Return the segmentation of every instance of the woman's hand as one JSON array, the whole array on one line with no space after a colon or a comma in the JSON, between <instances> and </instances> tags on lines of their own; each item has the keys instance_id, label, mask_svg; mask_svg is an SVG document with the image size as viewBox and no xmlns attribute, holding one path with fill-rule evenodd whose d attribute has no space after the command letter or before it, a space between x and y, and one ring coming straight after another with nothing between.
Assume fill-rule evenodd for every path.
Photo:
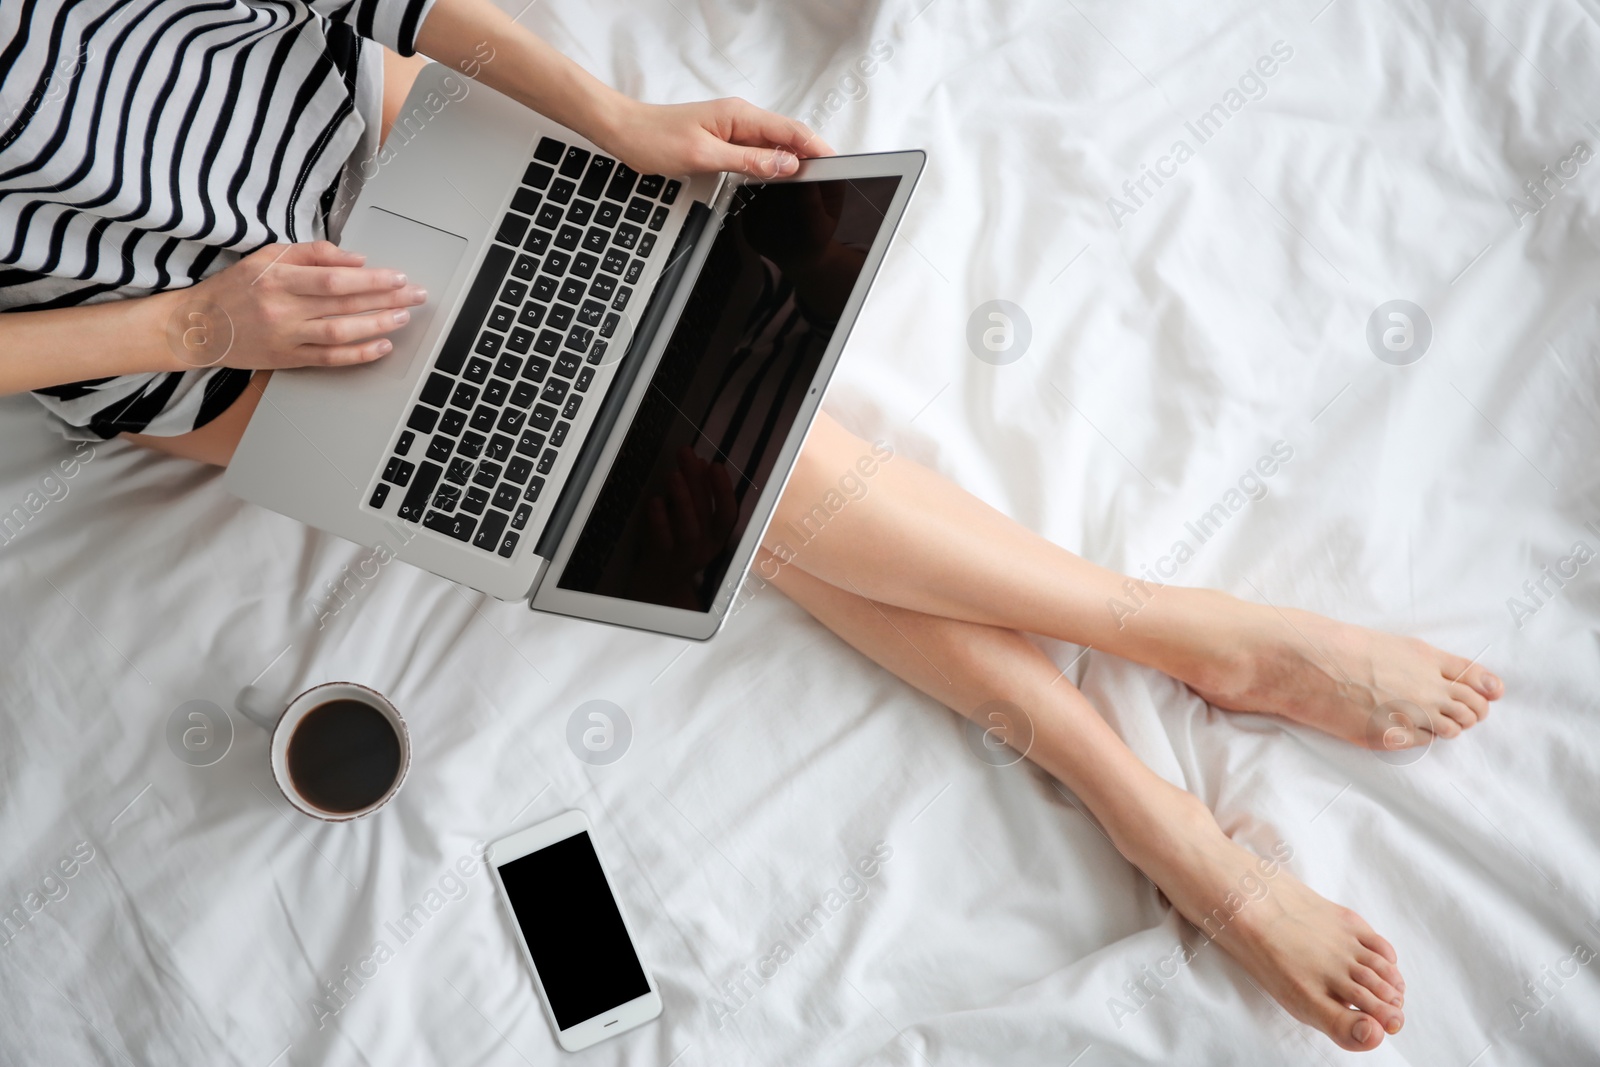
<instances>
[{"instance_id":1,"label":"woman's hand","mask_svg":"<svg viewBox=\"0 0 1600 1067\"><path fill-rule=\"evenodd\" d=\"M275 369L306 366L340 366L372 361L390 352L393 343L383 337L410 321L409 307L424 303L427 294L396 271L363 267L366 258L324 241L264 247L191 287L161 295L170 306L165 323L167 345L179 363L192 367L224 366L245 369Z\"/></svg>"},{"instance_id":2,"label":"woman's hand","mask_svg":"<svg viewBox=\"0 0 1600 1067\"><path fill-rule=\"evenodd\" d=\"M735 97L682 105L650 105L623 98L597 144L641 173L676 174L727 171L768 179L789 176L797 170L799 159L833 154L833 150L802 122L770 112Z\"/></svg>"}]
</instances>

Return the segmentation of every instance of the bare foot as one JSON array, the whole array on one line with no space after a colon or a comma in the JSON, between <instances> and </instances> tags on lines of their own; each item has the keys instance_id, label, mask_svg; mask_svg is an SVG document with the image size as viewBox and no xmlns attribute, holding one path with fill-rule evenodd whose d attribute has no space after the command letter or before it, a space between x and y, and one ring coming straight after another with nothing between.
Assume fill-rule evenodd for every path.
<instances>
[{"instance_id":1,"label":"bare foot","mask_svg":"<svg viewBox=\"0 0 1600 1067\"><path fill-rule=\"evenodd\" d=\"M1170 799L1161 803L1171 811L1130 834L1113 835L1119 848L1160 887L1180 913L1227 952L1263 990L1299 1020L1324 1032L1344 1050L1369 1051L1403 1027L1404 984L1393 947L1353 911L1330 902L1300 883L1275 859L1258 857L1227 839L1203 803L1173 788Z\"/></svg>"},{"instance_id":2,"label":"bare foot","mask_svg":"<svg viewBox=\"0 0 1600 1067\"><path fill-rule=\"evenodd\" d=\"M1228 710L1274 713L1367 748L1407 748L1426 740L1424 732L1452 739L1487 716L1490 703L1503 695L1503 683L1485 668L1414 638L1398 636L1339 622L1309 612L1251 604L1207 591L1194 591L1204 597L1210 631L1227 651L1198 657L1179 677L1209 702Z\"/></svg>"}]
</instances>

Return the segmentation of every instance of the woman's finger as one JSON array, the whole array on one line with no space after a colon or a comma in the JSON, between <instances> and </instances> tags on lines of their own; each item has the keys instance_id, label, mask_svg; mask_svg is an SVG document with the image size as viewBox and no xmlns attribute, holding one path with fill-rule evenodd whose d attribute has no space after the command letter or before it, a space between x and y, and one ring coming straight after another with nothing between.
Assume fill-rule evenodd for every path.
<instances>
[{"instance_id":1,"label":"woman's finger","mask_svg":"<svg viewBox=\"0 0 1600 1067\"><path fill-rule=\"evenodd\" d=\"M421 305L426 302L427 294L420 286L409 285L404 288L362 292L345 296L305 298L306 318L318 318L353 315L374 311Z\"/></svg>"},{"instance_id":2,"label":"woman's finger","mask_svg":"<svg viewBox=\"0 0 1600 1067\"><path fill-rule=\"evenodd\" d=\"M347 345L303 345L295 351L302 361L301 365L314 366L346 366L370 362L388 354L393 348L392 342L384 338L377 338L361 344Z\"/></svg>"},{"instance_id":3,"label":"woman's finger","mask_svg":"<svg viewBox=\"0 0 1600 1067\"><path fill-rule=\"evenodd\" d=\"M285 264L281 262L273 268L278 274L278 286L287 292L302 296L327 297L398 290L407 285L406 275L398 271L380 268L336 267Z\"/></svg>"},{"instance_id":4,"label":"woman's finger","mask_svg":"<svg viewBox=\"0 0 1600 1067\"><path fill-rule=\"evenodd\" d=\"M727 112L727 125L718 131L725 140L734 144L762 148L787 148L793 155L803 158L832 155L834 150L805 124L799 121L758 107L742 100L736 100Z\"/></svg>"},{"instance_id":5,"label":"woman's finger","mask_svg":"<svg viewBox=\"0 0 1600 1067\"><path fill-rule=\"evenodd\" d=\"M388 333L405 325L410 321L410 309L399 309L344 317L311 319L300 325L297 340L305 344L331 346L344 345L362 341Z\"/></svg>"}]
</instances>

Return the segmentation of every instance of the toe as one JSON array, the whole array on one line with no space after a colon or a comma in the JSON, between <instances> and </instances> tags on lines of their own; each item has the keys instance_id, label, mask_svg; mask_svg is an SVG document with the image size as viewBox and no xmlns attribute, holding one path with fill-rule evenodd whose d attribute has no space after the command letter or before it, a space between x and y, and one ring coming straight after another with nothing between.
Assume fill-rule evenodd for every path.
<instances>
[{"instance_id":1,"label":"toe","mask_svg":"<svg viewBox=\"0 0 1600 1067\"><path fill-rule=\"evenodd\" d=\"M1377 1047L1382 1041L1384 1032L1381 1024L1367 1014L1343 1009L1328 1033L1342 1048L1351 1051L1368 1051Z\"/></svg>"},{"instance_id":2,"label":"toe","mask_svg":"<svg viewBox=\"0 0 1600 1067\"><path fill-rule=\"evenodd\" d=\"M1397 964L1398 960L1397 954L1391 943L1369 928L1362 928L1357 930L1356 935L1361 944L1387 961L1391 964ZM1404 982L1395 983L1400 989L1404 990Z\"/></svg>"},{"instance_id":3,"label":"toe","mask_svg":"<svg viewBox=\"0 0 1600 1067\"><path fill-rule=\"evenodd\" d=\"M1455 700L1446 700L1440 704L1438 710L1440 714L1448 717L1464 730L1477 724L1479 718L1476 712L1465 703Z\"/></svg>"},{"instance_id":4,"label":"toe","mask_svg":"<svg viewBox=\"0 0 1600 1067\"><path fill-rule=\"evenodd\" d=\"M1357 1009L1359 1013L1375 1021L1384 1033L1397 1034L1404 1024L1404 1016L1400 1009L1383 1001L1369 989L1353 980L1337 988L1337 996ZM1361 1047L1368 1048L1375 1046L1378 1041Z\"/></svg>"},{"instance_id":5,"label":"toe","mask_svg":"<svg viewBox=\"0 0 1600 1067\"><path fill-rule=\"evenodd\" d=\"M1487 700L1496 700L1504 693L1504 685L1500 678L1481 665L1457 656L1447 655L1444 670L1445 676L1453 682L1464 683Z\"/></svg>"},{"instance_id":6,"label":"toe","mask_svg":"<svg viewBox=\"0 0 1600 1067\"><path fill-rule=\"evenodd\" d=\"M1449 687L1449 696L1455 701L1465 705L1472 710L1477 720L1483 719L1489 713L1489 701L1476 690L1460 682L1454 682Z\"/></svg>"},{"instance_id":7,"label":"toe","mask_svg":"<svg viewBox=\"0 0 1600 1067\"><path fill-rule=\"evenodd\" d=\"M1360 965L1372 971L1403 997L1406 988L1404 980L1397 965L1392 961L1374 951L1369 950L1358 954L1357 959Z\"/></svg>"},{"instance_id":8,"label":"toe","mask_svg":"<svg viewBox=\"0 0 1600 1067\"><path fill-rule=\"evenodd\" d=\"M1463 728L1452 716L1438 709L1427 712L1427 721L1423 727L1439 737L1450 739L1458 737L1462 732Z\"/></svg>"},{"instance_id":9,"label":"toe","mask_svg":"<svg viewBox=\"0 0 1600 1067\"><path fill-rule=\"evenodd\" d=\"M1397 1009L1403 1007L1404 998L1402 993L1392 984L1380 975L1377 971L1362 964L1356 964L1351 968L1350 979L1371 992L1378 1000Z\"/></svg>"}]
</instances>

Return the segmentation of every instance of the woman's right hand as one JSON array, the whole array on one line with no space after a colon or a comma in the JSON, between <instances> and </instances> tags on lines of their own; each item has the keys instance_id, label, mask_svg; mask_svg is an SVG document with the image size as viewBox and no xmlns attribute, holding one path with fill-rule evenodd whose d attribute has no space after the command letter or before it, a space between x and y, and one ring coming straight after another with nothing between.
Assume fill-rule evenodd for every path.
<instances>
[{"instance_id":1,"label":"woman's right hand","mask_svg":"<svg viewBox=\"0 0 1600 1067\"><path fill-rule=\"evenodd\" d=\"M266 246L189 288L162 294L173 305L166 317L167 344L178 361L190 367L223 366L244 369L276 369L309 366L342 366L372 361L390 352L393 344L385 337L410 321L410 307L424 303L427 293L394 270L364 267L365 256L343 250L327 241Z\"/></svg>"}]
</instances>

